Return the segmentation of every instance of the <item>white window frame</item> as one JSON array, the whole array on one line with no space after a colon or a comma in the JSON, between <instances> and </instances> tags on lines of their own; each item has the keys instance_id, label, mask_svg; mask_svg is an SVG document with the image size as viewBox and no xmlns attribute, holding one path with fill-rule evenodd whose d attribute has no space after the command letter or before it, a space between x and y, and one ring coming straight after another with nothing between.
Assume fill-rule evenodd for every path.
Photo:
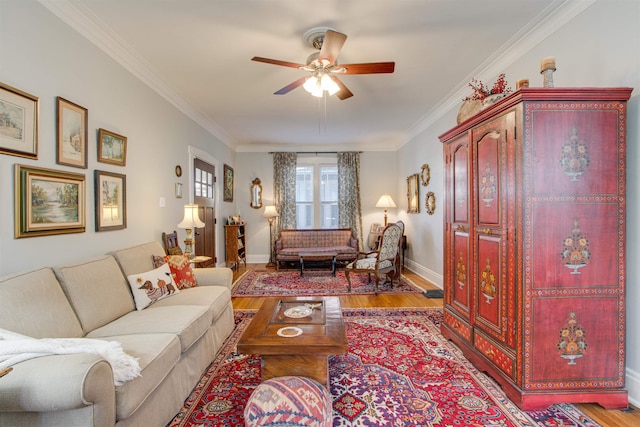
<instances>
[{"instance_id":1,"label":"white window frame","mask_svg":"<svg viewBox=\"0 0 640 427\"><path fill-rule=\"evenodd\" d=\"M321 182L320 177L320 171L322 167L337 167L337 157L301 157L299 154L298 158L297 167L312 167L313 198L312 205L312 221L311 228L316 229L322 228L321 220L322 218L322 205L327 203L320 201L320 186ZM338 218L335 218L335 228L338 228ZM337 192L337 187L335 204L338 205ZM301 228L297 224L296 228Z\"/></svg>"}]
</instances>

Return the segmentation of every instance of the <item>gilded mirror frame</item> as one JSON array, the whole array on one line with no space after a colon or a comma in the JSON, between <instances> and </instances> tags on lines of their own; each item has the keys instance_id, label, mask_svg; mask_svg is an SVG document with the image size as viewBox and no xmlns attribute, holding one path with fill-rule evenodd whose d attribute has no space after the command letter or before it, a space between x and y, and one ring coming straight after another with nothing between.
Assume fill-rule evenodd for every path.
<instances>
[{"instance_id":1,"label":"gilded mirror frame","mask_svg":"<svg viewBox=\"0 0 640 427\"><path fill-rule=\"evenodd\" d=\"M250 206L255 209L259 209L262 208L262 189L261 182L259 178L255 178L252 182L250 193Z\"/></svg>"},{"instance_id":2,"label":"gilded mirror frame","mask_svg":"<svg viewBox=\"0 0 640 427\"><path fill-rule=\"evenodd\" d=\"M419 213L419 175L417 173L407 177L407 192L408 204L407 213Z\"/></svg>"},{"instance_id":3,"label":"gilded mirror frame","mask_svg":"<svg viewBox=\"0 0 640 427\"><path fill-rule=\"evenodd\" d=\"M435 194L432 192L428 192L425 198L425 204L426 210L429 215L433 215L435 213L436 207L436 201Z\"/></svg>"},{"instance_id":4,"label":"gilded mirror frame","mask_svg":"<svg viewBox=\"0 0 640 427\"><path fill-rule=\"evenodd\" d=\"M422 165L420 175L422 187L423 186L427 187L430 181L430 169L429 165L425 163L425 164Z\"/></svg>"}]
</instances>

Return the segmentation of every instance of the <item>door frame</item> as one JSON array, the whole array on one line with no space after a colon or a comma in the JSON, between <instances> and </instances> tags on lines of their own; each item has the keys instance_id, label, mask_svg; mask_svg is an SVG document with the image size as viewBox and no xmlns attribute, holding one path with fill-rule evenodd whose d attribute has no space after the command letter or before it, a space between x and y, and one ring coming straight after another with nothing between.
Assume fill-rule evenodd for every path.
<instances>
[{"instance_id":1,"label":"door frame","mask_svg":"<svg viewBox=\"0 0 640 427\"><path fill-rule=\"evenodd\" d=\"M196 157L214 166L215 170L214 198L216 217L215 234L216 238L215 247L215 252L218 259L216 263L216 267L221 267L225 265L224 258L218 254L224 254L224 245L220 236L224 236L222 227L223 223L221 215L222 200L221 197L220 184L222 181L220 174L221 167L221 162L210 154L196 147L188 145L188 197L189 203L193 203L194 195L194 171L193 162Z\"/></svg>"}]
</instances>

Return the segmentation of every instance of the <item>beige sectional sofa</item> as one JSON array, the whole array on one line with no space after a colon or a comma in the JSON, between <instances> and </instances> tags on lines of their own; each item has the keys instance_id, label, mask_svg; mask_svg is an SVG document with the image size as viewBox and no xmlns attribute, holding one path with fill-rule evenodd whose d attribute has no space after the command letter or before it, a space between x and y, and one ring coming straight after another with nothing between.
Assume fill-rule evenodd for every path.
<instances>
[{"instance_id":1,"label":"beige sectional sofa","mask_svg":"<svg viewBox=\"0 0 640 427\"><path fill-rule=\"evenodd\" d=\"M119 342L126 353L138 359L141 370L141 376L115 387L111 365L98 355L84 353L38 357L15 364L12 371L0 379L0 426L164 426L180 410L186 398L234 327L230 290L233 272L226 268L193 269L198 285L156 302L144 310L136 310L127 279L129 275L153 270L152 255L164 255L163 247L156 241L118 251L101 258L72 265L40 269L0 280L0 328L35 338L91 338Z\"/></svg>"}]
</instances>

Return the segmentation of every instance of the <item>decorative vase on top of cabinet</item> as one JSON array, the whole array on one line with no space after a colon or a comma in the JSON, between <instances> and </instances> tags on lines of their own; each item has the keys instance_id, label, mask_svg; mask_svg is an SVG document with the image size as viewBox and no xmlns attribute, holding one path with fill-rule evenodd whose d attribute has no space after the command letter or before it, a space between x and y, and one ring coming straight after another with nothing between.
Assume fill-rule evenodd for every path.
<instances>
[{"instance_id":1,"label":"decorative vase on top of cabinet","mask_svg":"<svg viewBox=\"0 0 640 427\"><path fill-rule=\"evenodd\" d=\"M472 363L499 382L508 397L524 410L542 409L554 403L596 402L607 408L625 408L628 404L625 383L625 242L626 104L632 88L523 88L440 136L444 150L445 173L444 266L444 310L443 335L455 342Z\"/></svg>"}]
</instances>

